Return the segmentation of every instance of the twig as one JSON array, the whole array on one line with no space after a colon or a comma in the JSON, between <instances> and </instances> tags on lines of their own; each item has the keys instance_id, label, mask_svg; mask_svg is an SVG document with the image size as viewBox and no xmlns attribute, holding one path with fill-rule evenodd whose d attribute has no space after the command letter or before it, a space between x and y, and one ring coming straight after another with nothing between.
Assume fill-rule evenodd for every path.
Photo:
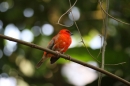
<instances>
[{"instance_id":1,"label":"twig","mask_svg":"<svg viewBox=\"0 0 130 86\"><path fill-rule=\"evenodd\" d=\"M104 30L104 35L103 39L104 37L103 43L102 52L102 56L101 69L105 70L104 69L105 59L105 52L107 41L106 43L107 30L108 24L107 26L108 19L108 15L106 14L105 16L105 12L104 14L102 9L103 22ZM99 75L98 86L101 86L101 82L103 74L101 73L99 73ZM109 0L106 0L106 5L107 3L106 7L106 11L108 14L109 4ZM99 0L100 5L101 3L101 1Z\"/></svg>"},{"instance_id":2,"label":"twig","mask_svg":"<svg viewBox=\"0 0 130 86\"><path fill-rule=\"evenodd\" d=\"M127 62L119 62L121 63L111 64L105 64L103 65L109 66L113 66L125 64ZM102 46L97 56L97 59L101 53L102 49ZM102 44L102 37L99 35L101 39L101 46ZM101 64L100 62L99 64Z\"/></svg>"},{"instance_id":3,"label":"twig","mask_svg":"<svg viewBox=\"0 0 130 86\"><path fill-rule=\"evenodd\" d=\"M105 74L109 76L118 80L127 85L130 85L130 81L129 83L127 80L120 78L120 77L113 74L107 71L103 70L102 69L91 65L81 61L77 60L72 57L68 56L70 57L67 56L69 55L59 54L60 57L66 59L70 61L72 61L79 64L93 69ZM24 45L29 46L33 48L48 52L52 54L57 55L57 52L51 50L46 48L43 48L39 46L32 43L30 43L16 39L11 37L5 36L0 34L0 38L6 39L12 41L19 43Z\"/></svg>"},{"instance_id":4,"label":"twig","mask_svg":"<svg viewBox=\"0 0 130 86\"><path fill-rule=\"evenodd\" d=\"M130 24L122 21L114 17L109 14L107 14L109 13L105 11L101 4L102 2L99 0L99 4L103 12L111 18L121 23L128 25L130 25Z\"/></svg>"},{"instance_id":5,"label":"twig","mask_svg":"<svg viewBox=\"0 0 130 86\"><path fill-rule=\"evenodd\" d=\"M90 52L85 44L85 43L83 39L82 35L76 22L72 12L70 8L70 13L72 14L73 21L79 33L81 40L81 41L83 44L85 48L89 54L93 59L99 63L102 63L100 62L95 58L94 57ZM70 7L71 7L71 1L69 0Z\"/></svg>"},{"instance_id":6,"label":"twig","mask_svg":"<svg viewBox=\"0 0 130 86\"><path fill-rule=\"evenodd\" d=\"M102 42L103 44L102 39L102 35L99 35L99 36L101 39L101 47L99 52L97 56L97 59L101 53L102 49L102 44L103 46Z\"/></svg>"},{"instance_id":7,"label":"twig","mask_svg":"<svg viewBox=\"0 0 130 86\"><path fill-rule=\"evenodd\" d=\"M69 26L61 24L60 22L61 18L69 12L70 12L70 10L74 7L77 2L77 0L76 0L72 6L63 14L62 14L57 23L58 24L62 26L69 27L71 27L73 24Z\"/></svg>"}]
</instances>

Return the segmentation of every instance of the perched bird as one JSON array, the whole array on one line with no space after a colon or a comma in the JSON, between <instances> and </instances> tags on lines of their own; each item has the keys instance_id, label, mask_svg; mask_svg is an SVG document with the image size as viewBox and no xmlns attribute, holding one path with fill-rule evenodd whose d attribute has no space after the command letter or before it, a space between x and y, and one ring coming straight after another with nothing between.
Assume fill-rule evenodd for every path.
<instances>
[{"instance_id":1,"label":"perched bird","mask_svg":"<svg viewBox=\"0 0 130 86\"><path fill-rule=\"evenodd\" d=\"M68 48L70 45L72 41L71 37L72 33L68 30L67 29L64 29L60 30L58 34L52 38L47 47L48 48L54 51L56 51L63 54L64 53L68 50ZM50 58L50 63L52 64L56 62L59 58L59 56L58 55L54 55L47 52L44 52L42 59L37 63L36 67L39 68L46 58L47 59L49 56Z\"/></svg>"}]
</instances>

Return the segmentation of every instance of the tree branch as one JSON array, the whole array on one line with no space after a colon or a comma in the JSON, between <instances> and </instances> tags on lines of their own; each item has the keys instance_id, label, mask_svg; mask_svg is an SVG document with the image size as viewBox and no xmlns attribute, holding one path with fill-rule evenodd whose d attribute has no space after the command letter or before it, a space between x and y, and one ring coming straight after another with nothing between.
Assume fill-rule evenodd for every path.
<instances>
[{"instance_id":1,"label":"tree branch","mask_svg":"<svg viewBox=\"0 0 130 86\"><path fill-rule=\"evenodd\" d=\"M81 41L89 54L92 58L100 64L101 62L96 59L90 52L86 45L85 44L84 40L83 39L82 35L76 22L74 16L72 12L72 10L70 10L70 12L72 15L73 21L79 33L81 40ZM70 8L71 6L71 1L69 0Z\"/></svg>"},{"instance_id":2,"label":"tree branch","mask_svg":"<svg viewBox=\"0 0 130 86\"><path fill-rule=\"evenodd\" d=\"M111 18L123 24L130 25L130 23L124 22L114 17L109 14L107 14L109 13L105 11L101 4L103 2L99 0L98 0L101 8L103 12Z\"/></svg>"},{"instance_id":3,"label":"tree branch","mask_svg":"<svg viewBox=\"0 0 130 86\"><path fill-rule=\"evenodd\" d=\"M130 86L130 82L128 82L128 81L117 76L107 71L103 70L102 69L91 65L84 62L82 62L73 58L74 57L69 57L68 55L60 54L58 55L62 57L60 58L63 58L74 62L87 67L91 68L100 72L107 75L120 81L125 84ZM57 53L56 52L49 49L43 48L39 46L32 43L30 43L16 39L11 37L5 36L0 34L0 38L6 39L12 41L19 43L24 45L29 46L33 48L37 49L51 53L55 55L57 55Z\"/></svg>"},{"instance_id":4,"label":"tree branch","mask_svg":"<svg viewBox=\"0 0 130 86\"><path fill-rule=\"evenodd\" d=\"M105 53L107 42L106 40L107 36L108 20L108 15L102 12L104 11L101 9L102 13L103 21L104 32L103 35L104 33L104 38L102 50L102 56L101 69L105 70L104 69L104 65L105 67L104 63L105 65ZM99 77L98 86L101 86L101 82L103 75L102 73L99 73ZM106 0L106 11L108 14L109 4L109 0ZM99 0L100 3L99 4L102 2Z\"/></svg>"}]
</instances>

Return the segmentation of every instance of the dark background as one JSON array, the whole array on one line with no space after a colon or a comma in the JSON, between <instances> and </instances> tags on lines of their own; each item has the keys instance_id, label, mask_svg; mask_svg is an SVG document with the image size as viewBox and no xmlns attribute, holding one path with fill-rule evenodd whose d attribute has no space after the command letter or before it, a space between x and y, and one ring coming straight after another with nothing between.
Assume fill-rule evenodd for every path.
<instances>
[{"instance_id":1,"label":"dark background","mask_svg":"<svg viewBox=\"0 0 130 86\"><path fill-rule=\"evenodd\" d=\"M57 22L61 15L69 9L69 0L0 0L0 33L6 35L5 31L8 25L15 27L17 27L18 32L22 33L25 29L29 31L33 34L33 40L27 42L31 42L40 46L45 47L51 38L62 28L66 28L61 26L57 24ZM22 85L29 86L73 86L73 84L69 83L66 77L61 74L61 70L64 65L71 62L63 59L62 58L53 65L50 65L48 60L43 64L41 68L37 69L35 67L36 63L39 61L42 56L43 52L39 50L25 46L21 44L17 44L12 48L4 39L0 38L0 78L5 77L7 78L12 77L16 79L16 84L20 86ZM122 62L126 62L126 64L114 66L105 66L106 70L119 76L129 81L130 81L130 26L120 23L110 18L108 20L108 27L107 42L105 59L105 63L114 64ZM77 23L82 35L87 46L92 55L96 57L101 49L91 49L89 43L94 37L102 33L103 29L102 22L102 14L99 7L98 0L79 0L75 6L79 9L80 17ZM109 0L109 14L120 20L130 23L130 0ZM75 46L69 49L66 53L75 58L85 62L94 61L84 47L80 41L80 36L74 24L73 26L67 28L74 34L73 36L77 41ZM102 86L125 86L125 85L114 79L108 76L104 76L102 82ZM48 24L52 25L54 29L53 33L49 35L45 35L41 30L44 24ZM33 15L27 18L24 14L25 10L29 11L33 11ZM63 24L69 19L67 14L60 20ZM90 84L86 84L86 86L97 86L97 79ZM101 60L101 54L97 59ZM8 50L7 45L12 51ZM19 85L22 81L24 84ZM71 0L73 4L75 0ZM105 7L105 3L103 3L104 8ZM10 32L8 28L8 34ZM14 34L18 33L14 31ZM12 32L10 36L13 36ZM21 37L17 37L20 39L21 41ZM27 37L29 34L24 36ZM16 86L14 85L8 85L11 86ZM34 28L35 30L31 29Z\"/></svg>"}]
</instances>

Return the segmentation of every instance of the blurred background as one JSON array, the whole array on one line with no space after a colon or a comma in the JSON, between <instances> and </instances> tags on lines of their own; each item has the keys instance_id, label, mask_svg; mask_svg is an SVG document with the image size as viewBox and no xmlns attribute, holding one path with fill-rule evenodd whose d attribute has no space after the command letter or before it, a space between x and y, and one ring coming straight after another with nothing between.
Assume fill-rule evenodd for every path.
<instances>
[{"instance_id":1,"label":"blurred background","mask_svg":"<svg viewBox=\"0 0 130 86\"><path fill-rule=\"evenodd\" d=\"M42 66L38 70L34 67L41 58L44 52L27 46L6 40L0 38L0 86L97 86L98 80L98 72L89 68L74 63L61 58L55 64L51 65L49 60L45 61ZM69 8L69 0L0 0L0 34L1 34L22 40L24 41L33 43L43 47L46 47L51 38L58 33L58 31L65 27L58 25L57 22L61 15L66 12ZM105 63L110 64L114 64L122 62L126 62L126 64L114 66L105 66L106 70L123 78L130 81L130 26L120 23L110 18L108 20L108 30L107 39L106 54ZM85 43L91 54L101 62L101 55L97 58L99 52L102 45L101 39L102 37L102 28L103 30L102 21L102 14L99 7L98 0L80 0L75 5L72 10L73 14L83 37ZM99 65L89 54L81 42L80 36L73 22L71 14L67 14L59 21L63 24L68 26L71 25L73 26L67 28L74 34L72 37L73 41L69 49L66 53L75 58L82 61L93 65L99 68ZM109 0L109 13L113 16L123 21L130 23L130 0ZM102 86L126 86L118 81L108 76L104 76L102 82ZM73 5L75 0L71 0ZM105 3L101 4L105 7L106 5Z\"/></svg>"}]
</instances>

